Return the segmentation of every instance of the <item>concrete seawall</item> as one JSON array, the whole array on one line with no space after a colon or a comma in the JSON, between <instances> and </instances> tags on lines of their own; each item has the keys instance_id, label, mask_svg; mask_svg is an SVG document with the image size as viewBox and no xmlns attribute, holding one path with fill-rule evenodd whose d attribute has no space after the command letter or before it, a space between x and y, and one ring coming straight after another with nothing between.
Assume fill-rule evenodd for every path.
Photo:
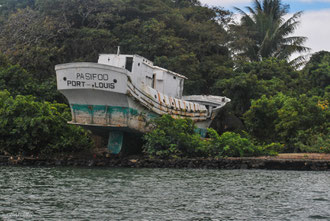
<instances>
[{"instance_id":1,"label":"concrete seawall","mask_svg":"<svg viewBox=\"0 0 330 221\"><path fill-rule=\"evenodd\" d=\"M204 158L178 159L151 159L144 156L126 157L102 157L80 158L45 159L41 159L28 157L16 157L0 156L0 165L33 166L67 166L90 167L110 167L114 168L118 167L139 168L192 168L215 169L256 169L279 170L294 170L317 171L330 171L330 154L325 154L311 155L313 154L287 155L283 154L276 157L261 157L239 158L218 158L220 159Z\"/></svg>"}]
</instances>

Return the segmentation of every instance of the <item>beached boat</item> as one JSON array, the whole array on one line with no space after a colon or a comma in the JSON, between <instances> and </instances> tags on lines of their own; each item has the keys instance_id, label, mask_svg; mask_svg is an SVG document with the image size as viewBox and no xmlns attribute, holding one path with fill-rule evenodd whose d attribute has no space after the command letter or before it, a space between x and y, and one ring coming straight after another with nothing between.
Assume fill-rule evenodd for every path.
<instances>
[{"instance_id":1,"label":"beached boat","mask_svg":"<svg viewBox=\"0 0 330 221\"><path fill-rule=\"evenodd\" d=\"M187 77L154 65L151 61L138 55L127 55L116 53L118 54L101 54L97 63L81 62L62 64L56 65L57 86L59 91L68 99L72 114L72 121L68 123L84 126L93 131L102 131L109 134L108 145L109 150L113 153L119 153L123 142L123 132L144 133L151 130L150 120L155 118L161 115L168 114L175 118L188 118L192 119L197 127L197 131L204 137L206 134L206 130L220 110L230 99L219 96L208 96L204 95L182 96L184 81Z\"/></svg>"}]
</instances>

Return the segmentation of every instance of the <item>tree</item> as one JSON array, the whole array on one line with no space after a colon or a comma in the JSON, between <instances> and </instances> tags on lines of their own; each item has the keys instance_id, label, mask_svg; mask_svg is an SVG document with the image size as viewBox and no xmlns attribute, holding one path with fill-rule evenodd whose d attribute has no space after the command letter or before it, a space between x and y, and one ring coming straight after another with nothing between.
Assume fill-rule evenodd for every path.
<instances>
[{"instance_id":1,"label":"tree","mask_svg":"<svg viewBox=\"0 0 330 221\"><path fill-rule=\"evenodd\" d=\"M325 88L329 86L330 84L330 52L325 51L321 51L313 54L309 62L308 62L303 70L309 83L309 87L314 94L321 96L323 96L325 92Z\"/></svg>"},{"instance_id":2,"label":"tree","mask_svg":"<svg viewBox=\"0 0 330 221\"><path fill-rule=\"evenodd\" d=\"M71 118L69 109L67 105L63 104L36 101L34 97L18 95L15 98L11 96L9 92L5 90L6 91L0 91L0 152L7 152L14 155L18 154L29 155L37 155L42 154L46 155L52 153L62 153L66 152L73 153L81 151L86 151L91 148L92 144L91 139L88 132L81 128L76 126L67 124L67 121Z\"/></svg>"},{"instance_id":3,"label":"tree","mask_svg":"<svg viewBox=\"0 0 330 221\"><path fill-rule=\"evenodd\" d=\"M49 78L55 64L60 60L58 55L62 52L62 45L58 43L63 36L69 29L70 25L62 22L55 18L44 16L39 12L28 7L24 9L20 9L16 12L10 15L4 24L2 25L0 33L0 49L9 59L12 64L19 64L25 69L34 73L36 77L35 79L41 81Z\"/></svg>"},{"instance_id":4,"label":"tree","mask_svg":"<svg viewBox=\"0 0 330 221\"><path fill-rule=\"evenodd\" d=\"M282 4L280 0L263 0L262 4L260 0L254 0L253 7L246 7L248 13L238 8L235 8L242 16L240 24L231 25L231 30L233 38L232 46L237 55L246 57L251 61L259 61L265 58L274 57L287 60L294 52L304 52L310 49L302 45L304 44L306 37L296 36L290 36L294 31L299 23L298 19L302 16L302 11L297 12L291 17L285 21L284 16L288 14L289 10L289 5Z\"/></svg>"},{"instance_id":5,"label":"tree","mask_svg":"<svg viewBox=\"0 0 330 221\"><path fill-rule=\"evenodd\" d=\"M306 151L303 147L309 144L309 150L310 150L321 145L328 150L330 150L330 144L325 142L328 141L330 136L329 118L330 114L328 106L328 100L325 98L315 96L309 97L305 94L295 97L286 96L280 93L270 97L263 96L257 100L253 100L250 108L244 115L245 123L250 134L262 142L279 142L284 143L289 147L288 150L296 152L299 151ZM325 152L317 148L312 151L314 152Z\"/></svg>"},{"instance_id":6,"label":"tree","mask_svg":"<svg viewBox=\"0 0 330 221\"><path fill-rule=\"evenodd\" d=\"M252 99L258 99L263 95L273 96L280 92L287 95L297 96L301 91L305 93L304 89L305 83L302 79L301 73L295 70L287 61L274 58L269 58L262 61L250 62L244 62L231 73L217 80L213 88L213 93L222 94L232 99L231 104L236 115L240 116L249 109Z\"/></svg>"},{"instance_id":7,"label":"tree","mask_svg":"<svg viewBox=\"0 0 330 221\"><path fill-rule=\"evenodd\" d=\"M251 108L244 114L244 121L247 127L249 133L256 138L262 141L273 142L277 142L281 141L278 135L275 131L276 120L278 119L278 110L283 107L284 101L290 98L280 93L275 96L268 98L267 96L263 95L260 99L256 100L252 100Z\"/></svg>"},{"instance_id":8,"label":"tree","mask_svg":"<svg viewBox=\"0 0 330 221\"><path fill-rule=\"evenodd\" d=\"M0 0L6 8L0 7L3 11L0 23L0 49L10 60L12 64L18 64L31 73L40 81L47 81L54 76L54 65L61 63L77 61L97 61L98 53L112 53L116 51L117 46L121 45L121 52L128 54L139 54L153 61L158 65L187 76L190 80L185 87L189 93L200 93L207 94L211 93L210 89L214 83L221 75L220 69L226 70L232 67L230 54L227 45L229 37L225 28L231 17L231 13L221 8L210 8L202 6L198 0L120 0L22 0L20 5L17 0L13 4L8 0ZM205 79L202 83L199 79Z\"/></svg>"},{"instance_id":9,"label":"tree","mask_svg":"<svg viewBox=\"0 0 330 221\"><path fill-rule=\"evenodd\" d=\"M14 12L18 9L22 9L28 7L33 8L35 4L35 0L0 0L0 6L1 4L0 11L0 15L3 16L7 17L10 14Z\"/></svg>"}]
</instances>

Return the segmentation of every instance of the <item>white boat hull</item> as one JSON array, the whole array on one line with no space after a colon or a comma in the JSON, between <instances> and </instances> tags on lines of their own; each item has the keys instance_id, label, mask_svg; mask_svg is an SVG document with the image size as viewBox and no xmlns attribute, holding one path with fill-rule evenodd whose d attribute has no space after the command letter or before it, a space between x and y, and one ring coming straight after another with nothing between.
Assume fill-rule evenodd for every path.
<instances>
[{"instance_id":1,"label":"white boat hull","mask_svg":"<svg viewBox=\"0 0 330 221\"><path fill-rule=\"evenodd\" d=\"M206 136L206 130L215 116L217 111L213 109L213 114L209 112L204 106L197 103L174 98L161 94L156 90L147 86L137 87L132 83L126 70L121 68L100 64L82 62L84 63L73 63L58 65L56 67L57 81L58 89L68 100L72 114L72 120L68 123L84 126L92 130L102 130L114 135L120 137L123 131L145 133L151 130L150 120L155 118L164 114L169 114L175 118L189 118L193 120L197 126L197 130L202 136ZM114 153L118 153L120 149L117 144L117 148L110 148ZM216 108L221 109L221 105ZM111 142L109 137L109 146ZM118 143L123 141L119 139Z\"/></svg>"}]
</instances>

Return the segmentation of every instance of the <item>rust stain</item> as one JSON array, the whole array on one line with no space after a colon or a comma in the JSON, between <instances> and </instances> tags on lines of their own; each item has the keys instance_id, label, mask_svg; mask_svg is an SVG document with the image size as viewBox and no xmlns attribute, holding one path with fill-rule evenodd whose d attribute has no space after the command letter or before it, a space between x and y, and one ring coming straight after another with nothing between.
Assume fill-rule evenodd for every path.
<instances>
[{"instance_id":1,"label":"rust stain","mask_svg":"<svg viewBox=\"0 0 330 221\"><path fill-rule=\"evenodd\" d=\"M186 113L187 116L192 117L195 115L191 113Z\"/></svg>"},{"instance_id":2,"label":"rust stain","mask_svg":"<svg viewBox=\"0 0 330 221\"><path fill-rule=\"evenodd\" d=\"M157 93L158 95L158 100L161 105L162 103L159 92Z\"/></svg>"}]
</instances>

